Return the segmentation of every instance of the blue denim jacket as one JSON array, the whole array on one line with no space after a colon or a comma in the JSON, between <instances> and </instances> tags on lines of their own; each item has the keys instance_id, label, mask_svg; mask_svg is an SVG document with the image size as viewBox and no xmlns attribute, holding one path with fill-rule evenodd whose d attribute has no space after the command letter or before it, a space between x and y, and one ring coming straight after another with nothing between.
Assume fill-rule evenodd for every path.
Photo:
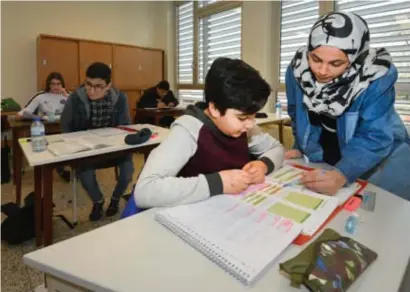
<instances>
[{"instance_id":1,"label":"blue denim jacket","mask_svg":"<svg viewBox=\"0 0 410 292\"><path fill-rule=\"evenodd\" d=\"M342 158L334 167L345 175L349 183L360 177L365 178L370 182L404 198L410 201L410 141L409 136L403 123L394 108L395 92L394 87L397 77L397 70L393 64L386 75L371 83L367 89L361 93L346 111L337 118L337 135ZM293 74L292 70L289 66L286 75L286 91L288 102L288 112L292 120L292 128L295 141L293 148L301 151L313 162L323 162L323 151L319 143L319 138L321 134L321 127L312 125L309 120L307 108L303 102L303 93Z\"/></svg>"}]
</instances>

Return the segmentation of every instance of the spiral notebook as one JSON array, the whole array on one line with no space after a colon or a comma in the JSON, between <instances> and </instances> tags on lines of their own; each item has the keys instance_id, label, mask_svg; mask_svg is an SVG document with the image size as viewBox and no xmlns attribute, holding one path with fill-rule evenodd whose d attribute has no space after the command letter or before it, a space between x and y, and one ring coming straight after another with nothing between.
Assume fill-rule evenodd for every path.
<instances>
[{"instance_id":1,"label":"spiral notebook","mask_svg":"<svg viewBox=\"0 0 410 292\"><path fill-rule=\"evenodd\" d=\"M198 250L214 262L246 285L252 284L258 276L274 262L276 257L301 236L311 238L327 221L348 195L353 195L356 191L356 187L349 188L333 197L319 194L303 188L296 182L304 170L290 166L286 166L266 177L265 183L252 186L239 195L219 195L198 203L173 207L159 211L156 215L156 220L180 237L190 245Z\"/></svg>"},{"instance_id":2,"label":"spiral notebook","mask_svg":"<svg viewBox=\"0 0 410 292\"><path fill-rule=\"evenodd\" d=\"M302 229L301 225L281 216L269 212L261 208L256 208L252 205L246 203L239 196L221 195L199 203L179 206L159 211L156 215L156 220L166 227L230 274L246 285L251 285L292 242L298 236Z\"/></svg>"}]
</instances>

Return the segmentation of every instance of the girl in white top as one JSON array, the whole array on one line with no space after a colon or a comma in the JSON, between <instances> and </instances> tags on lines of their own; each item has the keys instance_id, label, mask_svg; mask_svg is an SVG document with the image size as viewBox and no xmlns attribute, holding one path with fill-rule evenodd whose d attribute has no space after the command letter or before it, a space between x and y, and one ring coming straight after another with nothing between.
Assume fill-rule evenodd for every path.
<instances>
[{"instance_id":1,"label":"girl in white top","mask_svg":"<svg viewBox=\"0 0 410 292\"><path fill-rule=\"evenodd\" d=\"M21 111L17 114L17 118L20 119L24 117L28 118L32 118L37 115L39 116L46 115L49 111L53 111L55 115L61 115L62 112L69 94L66 90L64 81L63 77L60 73L56 72L52 72L47 76L46 82L45 91L40 92L35 95ZM56 168L56 169L61 178L67 182L71 181L70 180L70 172L64 169L64 166L60 166Z\"/></svg>"},{"instance_id":2,"label":"girl in white top","mask_svg":"<svg viewBox=\"0 0 410 292\"><path fill-rule=\"evenodd\" d=\"M46 80L46 84L45 91L40 92L36 94L22 110L17 114L19 118L24 117L31 118L35 115L41 116L45 115L50 111L54 113L54 115L61 115L62 112L69 94L66 90L64 81L63 77L60 73L56 72L51 72L48 76Z\"/></svg>"}]
</instances>

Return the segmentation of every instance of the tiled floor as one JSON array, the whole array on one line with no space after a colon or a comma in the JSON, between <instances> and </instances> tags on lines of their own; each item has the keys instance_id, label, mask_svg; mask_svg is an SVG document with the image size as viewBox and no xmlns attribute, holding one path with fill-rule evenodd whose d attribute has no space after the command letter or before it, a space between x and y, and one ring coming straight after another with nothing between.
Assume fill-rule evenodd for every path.
<instances>
[{"instance_id":1,"label":"tiled floor","mask_svg":"<svg viewBox=\"0 0 410 292\"><path fill-rule=\"evenodd\" d=\"M11 246L3 242L1 244L1 291L8 292L18 292L33 291L38 286L43 283L43 275L39 272L23 264L22 256L36 249L34 240L31 240L21 245L15 246ZM88 221L88 216L91 209L91 203L83 189L79 186L78 203L78 224L74 230L70 230L66 224L59 218L53 218L53 241L57 242L80 234L94 229L118 220L119 214L111 218L102 217L104 218L96 223ZM54 210L54 214L64 214L68 219L72 218L72 211L71 204L66 203L71 199L71 185L61 180L58 175L54 172L54 192L53 201L56 206ZM107 206L115 184L114 169L97 170L97 176L102 192L105 194ZM1 185L1 203L15 202L15 189L12 183ZM24 196L33 191L33 171L29 170L23 176L23 181L22 194ZM134 184L141 169L143 161L142 155L134 155L134 164L135 170L133 182ZM124 206L125 201L121 199L121 212ZM2 213L2 222L6 217ZM130 184L129 191L132 189Z\"/></svg>"}]
</instances>

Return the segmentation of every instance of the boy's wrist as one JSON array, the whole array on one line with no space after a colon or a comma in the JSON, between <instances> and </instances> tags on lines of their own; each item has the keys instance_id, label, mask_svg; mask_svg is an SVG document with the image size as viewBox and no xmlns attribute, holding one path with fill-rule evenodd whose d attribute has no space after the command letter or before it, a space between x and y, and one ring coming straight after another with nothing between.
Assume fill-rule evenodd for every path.
<instances>
[{"instance_id":1,"label":"boy's wrist","mask_svg":"<svg viewBox=\"0 0 410 292\"><path fill-rule=\"evenodd\" d=\"M263 162L267 166L267 170L266 174L270 173L274 170L275 166L271 159L270 159L267 157L262 157L257 160Z\"/></svg>"},{"instance_id":2,"label":"boy's wrist","mask_svg":"<svg viewBox=\"0 0 410 292\"><path fill-rule=\"evenodd\" d=\"M210 194L210 196L218 195L223 193L223 184L222 179L219 173L215 172L215 173L206 174L204 175L208 183Z\"/></svg>"}]
</instances>

